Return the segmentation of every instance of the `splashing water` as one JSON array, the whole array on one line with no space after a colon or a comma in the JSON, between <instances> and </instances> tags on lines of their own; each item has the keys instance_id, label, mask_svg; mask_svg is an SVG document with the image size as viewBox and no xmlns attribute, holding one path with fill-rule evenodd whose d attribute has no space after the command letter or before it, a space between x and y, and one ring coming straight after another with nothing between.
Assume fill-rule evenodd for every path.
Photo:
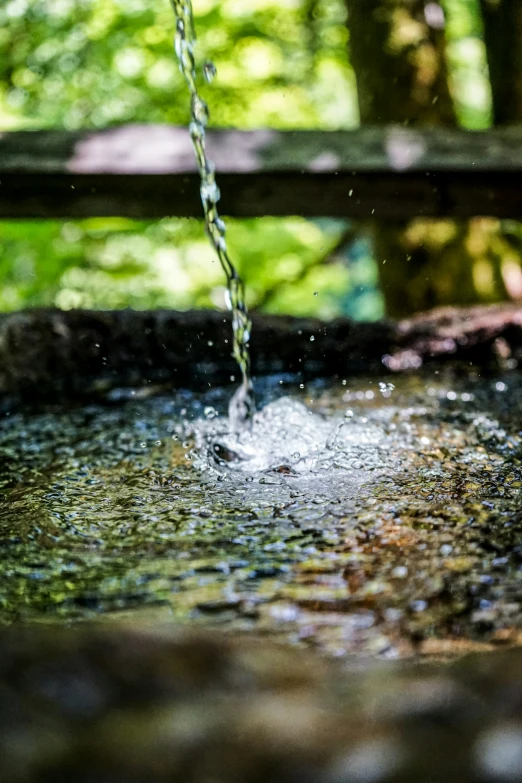
<instances>
[{"instance_id":1,"label":"splashing water","mask_svg":"<svg viewBox=\"0 0 522 783\"><path fill-rule=\"evenodd\" d=\"M244 285L229 255L225 237L226 227L218 212L217 204L220 198L220 192L216 182L214 165L207 157L205 140L209 114L208 106L198 92L194 51L195 35L191 0L170 0L176 19L175 50L181 71L189 89L191 100L191 120L189 128L201 180L200 191L207 233L225 274L227 282L227 306L232 314L233 340L233 354L240 368L242 381L229 406L230 427L239 432L252 418L255 409L253 387L250 375L250 360L249 345L251 325L245 301ZM207 81L211 80L216 72L214 66L207 61L204 65L204 74Z\"/></svg>"},{"instance_id":2,"label":"splashing water","mask_svg":"<svg viewBox=\"0 0 522 783\"><path fill-rule=\"evenodd\" d=\"M187 434L195 439L196 451L200 457L193 466L205 470L217 466L252 474L268 471L289 475L305 474L309 477L338 469L350 469L354 448L361 440L360 431L354 443L347 418L332 419L313 412L300 401L284 397L270 403L254 414L250 428L238 434L228 432L227 421L218 417L187 424ZM372 432L372 443L376 437Z\"/></svg>"}]
</instances>

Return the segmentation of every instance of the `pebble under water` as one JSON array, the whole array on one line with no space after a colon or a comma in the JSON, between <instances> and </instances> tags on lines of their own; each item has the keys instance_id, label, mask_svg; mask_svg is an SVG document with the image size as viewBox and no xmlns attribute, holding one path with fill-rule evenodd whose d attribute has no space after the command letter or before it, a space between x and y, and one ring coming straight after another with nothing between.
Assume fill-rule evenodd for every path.
<instances>
[{"instance_id":1,"label":"pebble under water","mask_svg":"<svg viewBox=\"0 0 522 783\"><path fill-rule=\"evenodd\" d=\"M70 622L102 617L201 624L258 633L334 655L357 653L393 657L449 654L467 649L517 642L522 618L522 517L519 500L522 483L522 378L514 372L502 377L413 376L379 380L315 381L302 389L274 377L258 383L261 410L250 429L238 436L227 432L225 415L229 389L199 395L185 391L151 398L134 391L127 401L76 409L13 414L0 421L0 544L0 622Z\"/></svg>"}]
</instances>

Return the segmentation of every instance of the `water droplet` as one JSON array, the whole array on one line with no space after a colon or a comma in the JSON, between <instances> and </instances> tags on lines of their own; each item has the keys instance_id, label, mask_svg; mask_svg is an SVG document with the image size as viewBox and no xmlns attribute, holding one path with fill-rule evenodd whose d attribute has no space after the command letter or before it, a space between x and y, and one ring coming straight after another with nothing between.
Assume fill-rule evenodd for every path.
<instances>
[{"instance_id":1,"label":"water droplet","mask_svg":"<svg viewBox=\"0 0 522 783\"><path fill-rule=\"evenodd\" d=\"M204 128L207 124L209 119L209 112L208 107L205 101L197 95L193 95L192 102L192 116L195 122L200 123Z\"/></svg>"},{"instance_id":2,"label":"water droplet","mask_svg":"<svg viewBox=\"0 0 522 783\"><path fill-rule=\"evenodd\" d=\"M310 336L310 340L311 342L315 341L315 336L313 335Z\"/></svg>"},{"instance_id":3,"label":"water droplet","mask_svg":"<svg viewBox=\"0 0 522 783\"><path fill-rule=\"evenodd\" d=\"M216 216L213 221L213 224L221 235L224 235L226 231L226 226L223 220L218 216Z\"/></svg>"},{"instance_id":4,"label":"water droplet","mask_svg":"<svg viewBox=\"0 0 522 783\"><path fill-rule=\"evenodd\" d=\"M147 443L144 442L140 443L140 447L143 448L147 447L146 446L146 444Z\"/></svg>"},{"instance_id":5,"label":"water droplet","mask_svg":"<svg viewBox=\"0 0 522 783\"><path fill-rule=\"evenodd\" d=\"M181 68L181 63L183 59L184 43L183 36L184 30L184 26L182 21L178 19L177 32L174 38L174 47L177 57L180 62L180 70Z\"/></svg>"},{"instance_id":6,"label":"water droplet","mask_svg":"<svg viewBox=\"0 0 522 783\"><path fill-rule=\"evenodd\" d=\"M215 181L214 180L206 182L202 182L200 189L201 201L211 203L209 204L214 205L220 200L221 196L220 190Z\"/></svg>"},{"instance_id":7,"label":"water droplet","mask_svg":"<svg viewBox=\"0 0 522 783\"><path fill-rule=\"evenodd\" d=\"M208 60L203 63L203 71L204 77L207 83L211 83L216 76L217 72L216 67L213 62Z\"/></svg>"},{"instance_id":8,"label":"water droplet","mask_svg":"<svg viewBox=\"0 0 522 783\"><path fill-rule=\"evenodd\" d=\"M155 443L156 443L156 446L160 446L162 445L162 441L161 440L157 440Z\"/></svg>"},{"instance_id":9,"label":"water droplet","mask_svg":"<svg viewBox=\"0 0 522 783\"><path fill-rule=\"evenodd\" d=\"M388 383L380 382L379 385L379 390L383 397L388 398L392 395L391 394L395 387L393 383Z\"/></svg>"},{"instance_id":10,"label":"water droplet","mask_svg":"<svg viewBox=\"0 0 522 783\"><path fill-rule=\"evenodd\" d=\"M193 142L201 142L205 137L205 130L202 124L197 122L192 121L189 125L189 131Z\"/></svg>"}]
</instances>

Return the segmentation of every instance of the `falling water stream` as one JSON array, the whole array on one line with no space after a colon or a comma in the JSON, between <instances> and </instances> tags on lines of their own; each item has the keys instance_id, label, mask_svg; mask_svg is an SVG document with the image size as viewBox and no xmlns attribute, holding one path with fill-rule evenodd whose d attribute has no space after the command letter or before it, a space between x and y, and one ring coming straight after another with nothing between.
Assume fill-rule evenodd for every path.
<instances>
[{"instance_id":1,"label":"falling water stream","mask_svg":"<svg viewBox=\"0 0 522 783\"><path fill-rule=\"evenodd\" d=\"M207 156L205 138L209 115L208 106L199 94L194 53L195 35L191 0L170 0L176 19L175 50L181 71L189 88L191 104L191 120L189 128L201 180L200 193L204 211L206 230L212 245L219 259L227 280L227 304L232 314L233 340L233 353L240 369L242 380L229 405L229 420L232 431L241 431L246 423L251 420L254 410L254 393L250 373L249 343L251 326L246 305L244 285L231 259L227 248L225 224L219 214L217 206L220 199L220 192L216 182L214 165ZM207 62L203 68L208 81L215 73L214 65Z\"/></svg>"}]
</instances>

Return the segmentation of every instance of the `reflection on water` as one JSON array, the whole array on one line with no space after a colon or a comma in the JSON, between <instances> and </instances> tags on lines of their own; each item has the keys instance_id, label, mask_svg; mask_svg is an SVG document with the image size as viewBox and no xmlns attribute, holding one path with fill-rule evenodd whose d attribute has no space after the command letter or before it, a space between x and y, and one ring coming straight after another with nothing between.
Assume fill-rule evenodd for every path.
<instances>
[{"instance_id":1,"label":"reflection on water","mask_svg":"<svg viewBox=\"0 0 522 783\"><path fill-rule=\"evenodd\" d=\"M257 414L251 432L232 436L226 430L226 389L201 396L185 392L110 407L94 406L74 411L11 415L0 423L0 539L2 546L0 608L1 621L69 621L101 616L141 617L229 627L237 632L254 630L332 653L361 652L391 656L450 651L461 639L490 643L515 640L522 613L522 522L519 500L521 482L520 383L515 376L493 381L435 377L402 379L395 390L364 378L348 388L337 382L317 383L274 402L282 387L275 378L259 388L265 409Z\"/></svg>"}]
</instances>

